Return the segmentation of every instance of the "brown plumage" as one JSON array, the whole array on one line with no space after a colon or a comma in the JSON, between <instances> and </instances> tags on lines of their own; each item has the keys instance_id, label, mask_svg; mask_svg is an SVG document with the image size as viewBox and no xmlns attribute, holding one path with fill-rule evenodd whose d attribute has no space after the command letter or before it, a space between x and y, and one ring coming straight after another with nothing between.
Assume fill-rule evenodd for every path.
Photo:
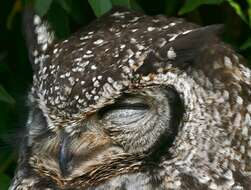
<instances>
[{"instance_id":1,"label":"brown plumage","mask_svg":"<svg viewBox=\"0 0 251 190\"><path fill-rule=\"evenodd\" d=\"M229 47L220 41L217 36L222 27L218 25L202 27L178 18L167 18L163 16L152 17L121 8L116 8L91 24L63 41L57 41L48 24L37 16L28 12L25 15L26 26L35 32L28 35L27 40L34 71L33 85L29 94L30 113L26 127L27 133L20 151L19 165L11 189L85 189L89 190L138 189L184 190L189 189L250 190L251 181L251 72L245 65L244 60Z\"/></svg>"}]
</instances>

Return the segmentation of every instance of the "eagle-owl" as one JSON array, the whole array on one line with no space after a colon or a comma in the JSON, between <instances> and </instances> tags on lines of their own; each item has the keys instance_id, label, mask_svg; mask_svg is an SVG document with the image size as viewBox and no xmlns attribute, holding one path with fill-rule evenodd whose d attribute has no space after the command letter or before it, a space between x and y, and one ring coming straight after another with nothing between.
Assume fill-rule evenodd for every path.
<instances>
[{"instance_id":1,"label":"eagle-owl","mask_svg":"<svg viewBox=\"0 0 251 190\"><path fill-rule=\"evenodd\" d=\"M27 42L34 72L33 84L28 95L28 103L30 110L26 127L27 131L21 146L17 171L10 189L17 190L145 190L251 190L251 72L244 63L243 58L237 54L229 47L218 39L222 26L214 25L202 27L179 18L167 18L161 15L152 17L123 8L115 8L66 40L58 40L47 22L28 10L24 15L27 37Z\"/></svg>"}]
</instances>

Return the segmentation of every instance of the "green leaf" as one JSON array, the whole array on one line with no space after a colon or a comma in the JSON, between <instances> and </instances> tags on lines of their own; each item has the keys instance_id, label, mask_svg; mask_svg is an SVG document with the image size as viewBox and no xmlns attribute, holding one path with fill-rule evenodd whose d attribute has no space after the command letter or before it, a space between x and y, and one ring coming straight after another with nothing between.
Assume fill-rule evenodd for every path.
<instances>
[{"instance_id":1,"label":"green leaf","mask_svg":"<svg viewBox=\"0 0 251 190\"><path fill-rule=\"evenodd\" d=\"M70 34L69 18L65 10L55 2L53 2L51 7L49 11L48 10L47 18L55 32L57 37L60 39L62 39L68 37Z\"/></svg>"},{"instance_id":2,"label":"green leaf","mask_svg":"<svg viewBox=\"0 0 251 190\"><path fill-rule=\"evenodd\" d=\"M129 9L138 10L142 11L142 9L139 5L135 0L112 0L112 5L115 6L121 6L129 8Z\"/></svg>"},{"instance_id":3,"label":"green leaf","mask_svg":"<svg viewBox=\"0 0 251 190\"><path fill-rule=\"evenodd\" d=\"M4 86L0 85L0 101L2 101L10 104L14 104L15 102L15 101L8 93L3 87Z\"/></svg>"},{"instance_id":4,"label":"green leaf","mask_svg":"<svg viewBox=\"0 0 251 190\"><path fill-rule=\"evenodd\" d=\"M186 0L185 4L182 7L179 12L180 15L190 12L194 10L200 6L206 4L220 4L226 0Z\"/></svg>"},{"instance_id":5,"label":"green leaf","mask_svg":"<svg viewBox=\"0 0 251 190\"><path fill-rule=\"evenodd\" d=\"M3 173L0 173L0 189L3 190L7 190L10 185L11 180L8 176Z\"/></svg>"},{"instance_id":6,"label":"green leaf","mask_svg":"<svg viewBox=\"0 0 251 190\"><path fill-rule=\"evenodd\" d=\"M0 53L0 62L1 62L7 57L8 53L7 51L3 51L1 52ZM0 63L0 65L1 65L1 64Z\"/></svg>"},{"instance_id":7,"label":"green leaf","mask_svg":"<svg viewBox=\"0 0 251 190\"><path fill-rule=\"evenodd\" d=\"M52 3L52 0L35 0L34 5L35 10L40 16L44 16L48 11Z\"/></svg>"},{"instance_id":8,"label":"green leaf","mask_svg":"<svg viewBox=\"0 0 251 190\"><path fill-rule=\"evenodd\" d=\"M85 19L84 16L84 11L85 11L82 6L82 4L78 1L82 1L80 0L57 0L57 2L71 17L72 18L79 24L82 24L84 19Z\"/></svg>"},{"instance_id":9,"label":"green leaf","mask_svg":"<svg viewBox=\"0 0 251 190\"><path fill-rule=\"evenodd\" d=\"M94 12L97 17L100 17L101 16L112 8L112 4L111 0L88 0L88 1Z\"/></svg>"},{"instance_id":10,"label":"green leaf","mask_svg":"<svg viewBox=\"0 0 251 190\"><path fill-rule=\"evenodd\" d=\"M70 13L72 8L71 9L72 5L72 0L57 0L57 1L64 10L68 13Z\"/></svg>"},{"instance_id":11,"label":"green leaf","mask_svg":"<svg viewBox=\"0 0 251 190\"><path fill-rule=\"evenodd\" d=\"M166 0L165 3L165 14L169 16L174 15L176 14L179 6L180 2L176 0Z\"/></svg>"},{"instance_id":12,"label":"green leaf","mask_svg":"<svg viewBox=\"0 0 251 190\"><path fill-rule=\"evenodd\" d=\"M242 10L240 5L236 2L233 0L228 0L229 5L235 10L236 14L238 14L243 21L247 23L248 23L247 19Z\"/></svg>"},{"instance_id":13,"label":"green leaf","mask_svg":"<svg viewBox=\"0 0 251 190\"><path fill-rule=\"evenodd\" d=\"M130 0L112 0L112 4L114 5L123 6L128 8L132 8L132 5Z\"/></svg>"},{"instance_id":14,"label":"green leaf","mask_svg":"<svg viewBox=\"0 0 251 190\"><path fill-rule=\"evenodd\" d=\"M248 14L249 24L250 29L251 27L251 0L247 0L248 6L248 11L247 9Z\"/></svg>"},{"instance_id":15,"label":"green leaf","mask_svg":"<svg viewBox=\"0 0 251 190\"><path fill-rule=\"evenodd\" d=\"M241 45L240 49L243 50L245 50L251 47L251 37L250 37L242 44L244 45Z\"/></svg>"},{"instance_id":16,"label":"green leaf","mask_svg":"<svg viewBox=\"0 0 251 190\"><path fill-rule=\"evenodd\" d=\"M1 107L0 112L0 138L2 138L2 135L6 134L9 128L11 119L10 112L11 114L11 108L10 104L6 104L5 102L0 101L0 109ZM2 154L1 152L0 160L2 156L4 156L3 152ZM1 169L1 164L0 166ZM1 163L1 159L0 162Z\"/></svg>"},{"instance_id":17,"label":"green leaf","mask_svg":"<svg viewBox=\"0 0 251 190\"><path fill-rule=\"evenodd\" d=\"M21 1L15 1L15 2L10 13L8 17L7 21L6 25L7 23L7 28L10 29L12 28L12 26L14 18L17 14L17 13L21 11L21 6L22 8Z\"/></svg>"}]
</instances>

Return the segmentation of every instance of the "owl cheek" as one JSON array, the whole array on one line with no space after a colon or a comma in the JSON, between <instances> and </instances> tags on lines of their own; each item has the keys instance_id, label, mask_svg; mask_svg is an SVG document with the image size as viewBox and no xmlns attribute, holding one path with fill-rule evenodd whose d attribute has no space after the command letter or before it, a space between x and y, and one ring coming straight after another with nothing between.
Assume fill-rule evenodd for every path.
<instances>
[{"instance_id":1,"label":"owl cheek","mask_svg":"<svg viewBox=\"0 0 251 190\"><path fill-rule=\"evenodd\" d=\"M112 146L109 138L103 135L98 134L91 132L85 132L75 136L69 137L65 136L61 141L58 152L58 161L60 170L62 176L69 176L80 175L95 163L103 162L104 157L103 153Z\"/></svg>"},{"instance_id":2,"label":"owl cheek","mask_svg":"<svg viewBox=\"0 0 251 190\"><path fill-rule=\"evenodd\" d=\"M58 146L54 147L56 151L50 151L43 149L43 154L40 150L41 154L40 155L44 154L49 157L52 163L51 165L46 164L42 164L44 169L44 174L47 171L56 171L57 175L64 178L80 176L92 170L90 169L96 166L101 165L109 161L113 158L121 154L125 154L123 150L113 144L111 138L104 134L95 132L86 131L72 136L66 135L62 135L58 141L57 145ZM40 159L42 157L37 155L36 159ZM38 163L40 161L35 162L36 168Z\"/></svg>"}]
</instances>

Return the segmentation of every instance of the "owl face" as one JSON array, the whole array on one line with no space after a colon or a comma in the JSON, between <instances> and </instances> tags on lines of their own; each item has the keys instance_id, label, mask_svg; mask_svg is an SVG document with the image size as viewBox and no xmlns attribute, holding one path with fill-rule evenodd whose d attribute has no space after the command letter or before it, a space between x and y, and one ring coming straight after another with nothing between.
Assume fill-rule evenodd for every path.
<instances>
[{"instance_id":1,"label":"owl face","mask_svg":"<svg viewBox=\"0 0 251 190\"><path fill-rule=\"evenodd\" d=\"M110 175L115 176L118 172L122 174L130 172L143 170L143 167L150 166L159 160L163 154L168 152L168 147L171 146L178 131L183 112L183 106L178 94L174 88L165 86L157 87L149 87L125 92L111 104L103 107L88 117L76 126L76 130L72 133L68 133L65 131L54 131L50 129L43 113L39 108L35 108L30 116L29 123L30 129L29 131L28 144L31 148L31 156L29 159L29 163L34 166L34 170L40 173L53 175L54 177L63 180L58 182L61 186L70 184L73 179L83 176L92 183L98 180L103 181L108 171ZM95 172L94 179L87 177L91 172ZM84 181L78 185L86 185ZM122 168L118 168L121 163Z\"/></svg>"},{"instance_id":2,"label":"owl face","mask_svg":"<svg viewBox=\"0 0 251 190\"><path fill-rule=\"evenodd\" d=\"M19 166L11 189L96 189L223 189L248 189L251 184L251 153L250 125L251 102L250 95L251 71L242 64L243 60L228 47L218 40L217 36L220 26L199 27L181 19L167 18L162 16L150 17L123 9L115 9L86 28L63 41L55 42L54 35L47 24L37 16L26 14L27 20L31 20L35 33L30 52L34 69L33 85L29 95L30 113L27 124L27 133L21 150Z\"/></svg>"}]
</instances>

